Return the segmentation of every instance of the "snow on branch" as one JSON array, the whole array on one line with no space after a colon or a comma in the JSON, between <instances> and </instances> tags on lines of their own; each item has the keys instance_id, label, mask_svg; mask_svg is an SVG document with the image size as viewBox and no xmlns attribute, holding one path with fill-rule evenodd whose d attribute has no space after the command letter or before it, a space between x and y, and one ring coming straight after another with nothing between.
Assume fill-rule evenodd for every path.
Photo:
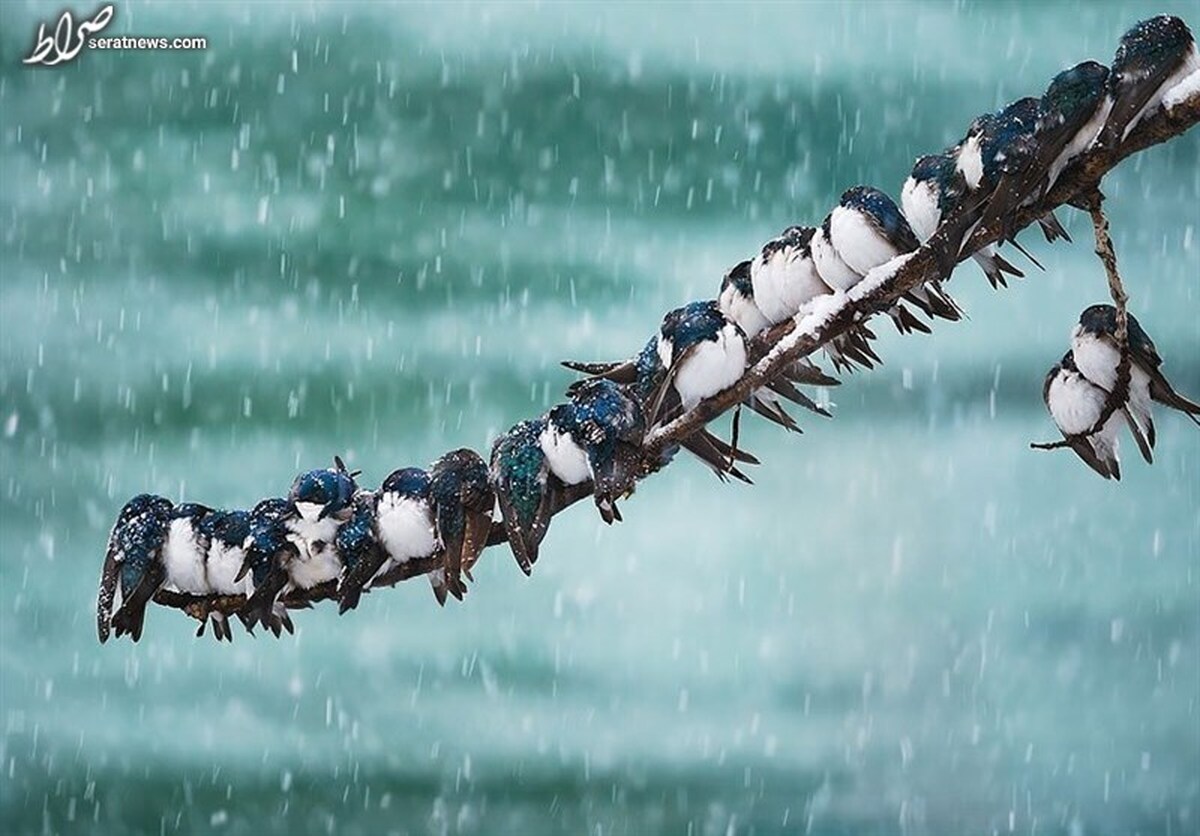
<instances>
[{"instance_id":1,"label":"snow on branch","mask_svg":"<svg viewBox=\"0 0 1200 836\"><path fill-rule=\"evenodd\" d=\"M1118 390L1113 392L1098 427L1118 408L1129 383L1126 301L1101 204L1100 184L1104 176L1130 155L1182 135L1200 121L1200 87L1194 73L1167 96L1163 107L1143 120L1124 140L1109 148L1100 144L1074 161L1041 199L1016 211L1005 231L1000 222L975 226L966 246L961 246L962 232L947 222L922 247L876 268L849 292L836 291L816 298L794 317L766 330L749 342L748 367L739 381L644 436L642 477L660 469L664 451L700 433L710 422L744 402L751 394L773 380L797 360L812 354L880 312L887 310L910 291L932 281L948 280L954 265L976 251L1026 227L1055 208L1068 205L1088 211L1092 217L1098 254L1104 262L1118 313L1119 344L1122 350ZM201 621L201 632L210 616L240 614L247 601L243 595L195 596L164 589L154 594L155 603L182 610ZM434 558L405 562L377 580L376 587L441 570L442 562ZM337 595L335 581L287 593L280 601L286 608L302 608ZM591 482L571 486L555 495L551 516L592 494ZM503 522L493 522L485 545L491 546L507 542ZM283 626L290 630L290 620L284 619Z\"/></svg>"}]
</instances>

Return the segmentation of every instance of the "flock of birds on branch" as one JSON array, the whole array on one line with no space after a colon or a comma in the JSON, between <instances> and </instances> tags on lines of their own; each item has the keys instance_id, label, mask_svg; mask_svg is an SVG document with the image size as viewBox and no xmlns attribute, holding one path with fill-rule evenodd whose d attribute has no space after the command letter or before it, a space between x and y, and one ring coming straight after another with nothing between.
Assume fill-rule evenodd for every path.
<instances>
[{"instance_id":1,"label":"flock of birds on branch","mask_svg":"<svg viewBox=\"0 0 1200 836\"><path fill-rule=\"evenodd\" d=\"M294 629L287 610L318 597L334 597L343 613L357 605L364 591L426 573L439 603L462 598L483 548L506 540L521 569L529 575L553 513L590 494L605 523L621 520L617 502L632 492L637 481L668 463L681 445L722 477L750 481L741 468L758 460L737 446L738 408L728 443L704 427L658 453L643 445L646 434L737 383L749 367L751 339L773 326L804 314L822 297L854 287L872 270L916 249L948 224L955 226L943 275L948 275L960 256L971 255L994 288L1022 273L990 245L964 252L980 224L1016 245L1014 215L1044 197L1071 162L1097 144L1113 148L1181 82L1194 85L1200 59L1190 31L1179 17L1161 16L1139 23L1122 37L1111 69L1090 60L1056 75L1040 98L1024 98L975 119L958 145L918 160L903 187L900 206L879 189L861 185L847 190L819 227L792 226L725 275L716 300L696 301L670 312L642 350L624 363L565 363L588 376L568 389L567 400L537 418L519 422L494 442L489 463L470 448L448 452L426 469L408 466L391 473L377 490L362 489L342 462L297 476L286 498L267 498L248 511L229 511L142 494L129 501L120 512L108 542L98 600L99 641L113 633L140 639L147 605L158 595L174 594L198 605L188 611L220 639L232 639L228 615L236 615L249 632L260 624L277 635ZM1119 478L1116 434L1126 423L1148 461L1155 438L1151 401L1184 411L1199 423L1200 406L1175 393L1160 371L1162 360L1137 320L1128 317L1128 397L1099 428L1123 358L1114 307L1101 304L1085 310L1072 334L1072 348L1047 377L1043 397L1066 442L1100 475ZM808 360L800 358L748 396L742 405L789 430L800 430L784 403L829 415L798 387L839 383ZM888 311L900 332L930 332L928 319L958 320L963 313L935 279L903 295ZM822 346L838 372L879 363L865 321ZM1052 212L1037 221L1049 241L1068 236ZM219 597L232 606L204 606Z\"/></svg>"}]
</instances>

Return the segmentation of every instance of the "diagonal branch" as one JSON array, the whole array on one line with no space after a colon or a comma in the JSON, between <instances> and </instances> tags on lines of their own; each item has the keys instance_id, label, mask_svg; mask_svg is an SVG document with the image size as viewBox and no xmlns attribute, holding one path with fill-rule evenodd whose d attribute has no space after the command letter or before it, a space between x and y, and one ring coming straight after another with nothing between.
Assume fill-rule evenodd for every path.
<instances>
[{"instance_id":1,"label":"diagonal branch","mask_svg":"<svg viewBox=\"0 0 1200 836\"><path fill-rule=\"evenodd\" d=\"M753 364L736 384L648 434L642 447L647 473L658 470L662 451L685 440L740 403L793 362L816 351L867 318L888 309L907 292L930 281L950 278L939 264L939 255L952 248L951 231L946 223L923 247L875 270L848 293L838 292L820 298L807 310L759 335L750 345ZM1017 212L1010 228L1021 230L1058 206L1069 205L1089 211L1093 219L1097 253L1105 263L1118 316L1118 339L1123 351L1117 386L1105 407L1102 423L1121 405L1117 391L1127 392L1129 379L1126 301L1101 204L1099 185L1104 176L1128 156L1181 135L1200 122L1200 94L1195 94L1168 110L1161 110L1144 120L1117 148L1094 148L1066 169L1055 185L1040 201ZM242 596L213 596L205 599L163 591L154 598L161 605L178 608L201 620L211 612L235 613L245 601ZM998 242L1005 232L1000 223L975 229L958 262L985 245ZM303 607L332 595L324 585L310 590L293 590L283 601L288 607ZM436 570L436 561L406 564L388 584ZM591 486L567 494L555 514L589 495ZM496 522L489 533L488 546L506 542L503 525ZM1065 442L1046 446L1065 446Z\"/></svg>"}]
</instances>

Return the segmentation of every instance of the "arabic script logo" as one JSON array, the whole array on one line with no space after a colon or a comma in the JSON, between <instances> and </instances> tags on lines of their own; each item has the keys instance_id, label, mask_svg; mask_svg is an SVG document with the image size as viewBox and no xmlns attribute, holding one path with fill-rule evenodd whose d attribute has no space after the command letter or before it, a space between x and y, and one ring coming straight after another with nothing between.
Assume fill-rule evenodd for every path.
<instances>
[{"instance_id":1,"label":"arabic script logo","mask_svg":"<svg viewBox=\"0 0 1200 836\"><path fill-rule=\"evenodd\" d=\"M47 66L53 66L70 61L76 57L86 43L88 36L104 29L111 21L114 15L114 6L110 4L102 7L89 19L79 21L77 26L70 11L64 11L58 20L52 34L47 34L45 23L40 24L33 48L29 56L22 60L24 64L41 64Z\"/></svg>"}]
</instances>

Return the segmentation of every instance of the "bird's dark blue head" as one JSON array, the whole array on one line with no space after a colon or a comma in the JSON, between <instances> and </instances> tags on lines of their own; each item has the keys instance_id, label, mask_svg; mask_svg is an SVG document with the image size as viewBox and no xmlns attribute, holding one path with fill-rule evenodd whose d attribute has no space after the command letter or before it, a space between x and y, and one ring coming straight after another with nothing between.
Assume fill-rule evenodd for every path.
<instances>
[{"instance_id":1,"label":"bird's dark blue head","mask_svg":"<svg viewBox=\"0 0 1200 836\"><path fill-rule=\"evenodd\" d=\"M816 227L800 226L791 226L786 229L777 237L767 242L761 250L761 257L765 262L774 256L776 252L788 247L800 250L805 256L809 255L809 249L812 238L816 231Z\"/></svg>"},{"instance_id":2,"label":"bird's dark blue head","mask_svg":"<svg viewBox=\"0 0 1200 836\"><path fill-rule=\"evenodd\" d=\"M669 312L664 318L660 330L662 338L671 344L675 355L701 342L716 340L721 331L729 322L721 311L716 300L706 300L693 302Z\"/></svg>"},{"instance_id":3,"label":"bird's dark blue head","mask_svg":"<svg viewBox=\"0 0 1200 836\"><path fill-rule=\"evenodd\" d=\"M1109 72L1107 67L1095 61L1085 61L1056 75L1047 88L1039 103L1038 129L1042 130L1066 122L1073 122L1090 118L1105 96Z\"/></svg>"},{"instance_id":4,"label":"bird's dark blue head","mask_svg":"<svg viewBox=\"0 0 1200 836\"><path fill-rule=\"evenodd\" d=\"M170 500L160 496L149 494L139 494L128 501L119 512L116 524L118 528L125 525L131 520L143 514L150 513L165 519L170 516L174 507Z\"/></svg>"},{"instance_id":5,"label":"bird's dark blue head","mask_svg":"<svg viewBox=\"0 0 1200 836\"><path fill-rule=\"evenodd\" d=\"M1096 304L1085 309L1080 316L1079 324L1080 330L1084 333L1103 336L1115 336L1117 329L1117 314L1114 306L1107 304ZM1152 340L1133 314L1127 312L1127 338L1129 346L1147 359L1158 358L1157 350Z\"/></svg>"},{"instance_id":6,"label":"bird's dark blue head","mask_svg":"<svg viewBox=\"0 0 1200 836\"><path fill-rule=\"evenodd\" d=\"M247 518L248 535L244 543L246 554L246 561L250 566L255 585L262 584L271 568L273 560L278 553L288 545L285 521L292 511L291 505L287 500L280 498L270 498L260 501L251 511Z\"/></svg>"},{"instance_id":7,"label":"bird's dark blue head","mask_svg":"<svg viewBox=\"0 0 1200 836\"><path fill-rule=\"evenodd\" d=\"M430 479L429 473L423 469L415 467L407 467L393 471L384 481L381 487L381 492L388 493L394 493L406 497L423 499L429 497Z\"/></svg>"},{"instance_id":8,"label":"bird's dark blue head","mask_svg":"<svg viewBox=\"0 0 1200 836\"><path fill-rule=\"evenodd\" d=\"M1163 67L1173 67L1183 61L1194 46L1193 36L1183 19L1170 15L1160 15L1138 23L1122 36L1113 61L1109 84L1112 89L1124 83L1140 81Z\"/></svg>"},{"instance_id":9,"label":"bird's dark blue head","mask_svg":"<svg viewBox=\"0 0 1200 836\"><path fill-rule=\"evenodd\" d=\"M205 508L205 512L201 517L199 525L202 532L212 539L230 547L236 546L240 547L250 535L250 513L242 510L224 511L214 511Z\"/></svg>"},{"instance_id":10,"label":"bird's dark blue head","mask_svg":"<svg viewBox=\"0 0 1200 836\"><path fill-rule=\"evenodd\" d=\"M289 499L299 514L307 518L322 519L339 513L349 508L357 488L352 476L342 468L332 469L309 470L295 479L289 494Z\"/></svg>"},{"instance_id":11,"label":"bird's dark blue head","mask_svg":"<svg viewBox=\"0 0 1200 836\"><path fill-rule=\"evenodd\" d=\"M844 192L840 200L840 205L845 208L861 212L869 217L875 225L891 243L903 252L909 252L919 247L919 242L900 209L889 195L871 186L858 185Z\"/></svg>"},{"instance_id":12,"label":"bird's dark blue head","mask_svg":"<svg viewBox=\"0 0 1200 836\"><path fill-rule=\"evenodd\" d=\"M593 423L599 428L603 428L606 436L610 435L623 440L639 440L645 429L644 417L640 404L620 385L604 378L594 378L583 382L571 393L571 401L578 422L586 428Z\"/></svg>"},{"instance_id":13,"label":"bird's dark blue head","mask_svg":"<svg viewBox=\"0 0 1200 836\"><path fill-rule=\"evenodd\" d=\"M1039 114L1040 100L1032 97L1025 97L1011 103L999 112L984 131L981 144L981 156L984 174L990 181L995 182L1003 172L1018 170L1036 149L1033 140Z\"/></svg>"},{"instance_id":14,"label":"bird's dark blue head","mask_svg":"<svg viewBox=\"0 0 1200 836\"><path fill-rule=\"evenodd\" d=\"M738 294L747 299L753 299L753 288L751 280L750 261L742 261L727 272L723 278L720 290L724 292L728 287L733 286Z\"/></svg>"},{"instance_id":15,"label":"bird's dark blue head","mask_svg":"<svg viewBox=\"0 0 1200 836\"><path fill-rule=\"evenodd\" d=\"M931 183L935 188L938 199L938 208L944 211L954 201L961 190L959 180L960 176L957 170L954 157L946 153L922 156L916 160L910 176L918 183Z\"/></svg>"},{"instance_id":16,"label":"bird's dark blue head","mask_svg":"<svg viewBox=\"0 0 1200 836\"><path fill-rule=\"evenodd\" d=\"M191 519L197 521L201 520L212 511L212 509L199 503L190 502L175 505L170 515L174 519Z\"/></svg>"}]
</instances>

